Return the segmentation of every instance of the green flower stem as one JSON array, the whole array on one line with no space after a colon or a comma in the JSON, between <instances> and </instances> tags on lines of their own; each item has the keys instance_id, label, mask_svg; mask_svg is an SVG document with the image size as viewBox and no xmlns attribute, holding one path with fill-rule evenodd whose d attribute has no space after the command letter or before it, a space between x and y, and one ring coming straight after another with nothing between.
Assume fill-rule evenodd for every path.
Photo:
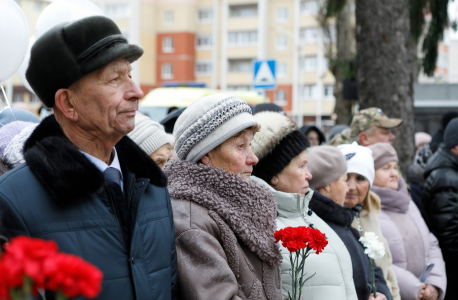
<instances>
[{"instance_id":1,"label":"green flower stem","mask_svg":"<svg viewBox=\"0 0 458 300\"><path fill-rule=\"evenodd\" d=\"M370 257L371 269L372 282L372 286L373 294L374 298L376 298L377 288L376 289L375 278L375 263L373 259L371 258Z\"/></svg>"},{"instance_id":2,"label":"green flower stem","mask_svg":"<svg viewBox=\"0 0 458 300\"><path fill-rule=\"evenodd\" d=\"M66 300L67 299L61 292L57 292L57 299L55 300Z\"/></svg>"}]
</instances>

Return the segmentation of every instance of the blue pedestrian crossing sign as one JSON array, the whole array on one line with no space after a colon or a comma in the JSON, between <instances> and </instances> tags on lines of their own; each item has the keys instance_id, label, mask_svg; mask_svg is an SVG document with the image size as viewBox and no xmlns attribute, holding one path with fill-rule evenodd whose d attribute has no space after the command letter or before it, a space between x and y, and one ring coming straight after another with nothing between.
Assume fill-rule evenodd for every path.
<instances>
[{"instance_id":1,"label":"blue pedestrian crossing sign","mask_svg":"<svg viewBox=\"0 0 458 300\"><path fill-rule=\"evenodd\" d=\"M275 89L277 85L276 80L276 60L270 60L254 60L254 66L253 87L256 89Z\"/></svg>"}]
</instances>

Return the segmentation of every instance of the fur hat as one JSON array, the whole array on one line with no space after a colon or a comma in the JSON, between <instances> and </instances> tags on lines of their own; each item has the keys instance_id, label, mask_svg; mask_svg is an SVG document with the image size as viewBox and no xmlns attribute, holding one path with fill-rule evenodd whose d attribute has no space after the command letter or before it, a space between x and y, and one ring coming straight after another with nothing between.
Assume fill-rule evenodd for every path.
<instances>
[{"instance_id":1,"label":"fur hat","mask_svg":"<svg viewBox=\"0 0 458 300\"><path fill-rule=\"evenodd\" d=\"M254 118L261 127L260 131L254 136L252 143L252 150L259 160L258 164L254 166L252 175L260 178L269 183L273 177L279 174L284 168L288 166L292 159L293 159L311 145L306 137L299 130L296 124L286 116L275 112L262 112L255 115Z\"/></svg>"},{"instance_id":2,"label":"fur hat","mask_svg":"<svg viewBox=\"0 0 458 300\"><path fill-rule=\"evenodd\" d=\"M31 50L31 55L28 68L26 72L26 78L36 94L48 108L54 105L56 91L60 89L67 88L84 76L104 67L120 58L127 58L131 63L138 59L143 53L143 49L135 45L130 45L117 26L111 19L101 16L92 16L75 21L57 25L41 36L34 44Z\"/></svg>"},{"instance_id":3,"label":"fur hat","mask_svg":"<svg viewBox=\"0 0 458 300\"><path fill-rule=\"evenodd\" d=\"M362 176L366 178L370 183L371 188L372 186L375 176L374 161L372 155L372 151L370 148L361 146L354 142L351 144L344 144L337 147L343 154L347 162L347 173L354 173Z\"/></svg>"},{"instance_id":4,"label":"fur hat","mask_svg":"<svg viewBox=\"0 0 458 300\"><path fill-rule=\"evenodd\" d=\"M240 97L224 94L213 94L199 99L192 103L178 118L175 124L173 135L175 139L175 148L178 157L182 160L197 162L205 155L231 137L247 128L254 126L256 122L251 113L251 108Z\"/></svg>"},{"instance_id":5,"label":"fur hat","mask_svg":"<svg viewBox=\"0 0 458 300\"><path fill-rule=\"evenodd\" d=\"M164 130L163 126L156 122L152 120L148 117L138 112L136 113L135 120L135 129L127 135L149 156L162 146L166 144L170 144L169 138Z\"/></svg>"},{"instance_id":6,"label":"fur hat","mask_svg":"<svg viewBox=\"0 0 458 300\"><path fill-rule=\"evenodd\" d=\"M342 176L347 173L347 163L341 151L335 147L331 146L319 146L317 147L313 147L308 150L308 169L312 175L312 179L308 182L313 189L319 189L325 187L338 179Z\"/></svg>"}]
</instances>

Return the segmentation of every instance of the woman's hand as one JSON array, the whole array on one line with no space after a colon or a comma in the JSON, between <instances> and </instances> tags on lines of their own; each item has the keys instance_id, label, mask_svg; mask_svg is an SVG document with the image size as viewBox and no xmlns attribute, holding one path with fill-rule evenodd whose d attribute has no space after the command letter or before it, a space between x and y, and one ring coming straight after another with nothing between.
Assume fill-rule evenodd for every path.
<instances>
[{"instance_id":1,"label":"woman's hand","mask_svg":"<svg viewBox=\"0 0 458 300\"><path fill-rule=\"evenodd\" d=\"M371 293L369 299L367 300L387 300L386 296L384 294L377 292L376 294L376 298L374 298L373 293Z\"/></svg>"},{"instance_id":2,"label":"woman's hand","mask_svg":"<svg viewBox=\"0 0 458 300\"><path fill-rule=\"evenodd\" d=\"M424 299L423 298L426 287L426 285L424 282L423 284L422 282L421 287L416 300Z\"/></svg>"},{"instance_id":3,"label":"woman's hand","mask_svg":"<svg viewBox=\"0 0 458 300\"><path fill-rule=\"evenodd\" d=\"M425 289L423 294L422 299L429 300L437 300L438 296L439 296L439 292L437 288L433 286L428 284Z\"/></svg>"}]
</instances>

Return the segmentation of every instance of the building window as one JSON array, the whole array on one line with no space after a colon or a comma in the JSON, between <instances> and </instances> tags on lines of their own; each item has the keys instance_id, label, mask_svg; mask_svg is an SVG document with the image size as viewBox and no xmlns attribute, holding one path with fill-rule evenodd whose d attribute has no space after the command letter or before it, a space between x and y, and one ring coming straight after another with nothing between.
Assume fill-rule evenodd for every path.
<instances>
[{"instance_id":1,"label":"building window","mask_svg":"<svg viewBox=\"0 0 458 300\"><path fill-rule=\"evenodd\" d=\"M277 90L275 93L275 104L279 105L280 106L286 106L287 104L286 95L286 91L284 90Z\"/></svg>"},{"instance_id":2,"label":"building window","mask_svg":"<svg viewBox=\"0 0 458 300\"><path fill-rule=\"evenodd\" d=\"M319 10L319 5L318 1L314 0L308 0L304 1L301 1L300 6L300 10L301 14L306 15L314 15L318 14Z\"/></svg>"},{"instance_id":3,"label":"building window","mask_svg":"<svg viewBox=\"0 0 458 300\"><path fill-rule=\"evenodd\" d=\"M303 71L304 72L315 72L317 69L317 60L316 56L304 56L306 57L301 57L299 60L299 70Z\"/></svg>"},{"instance_id":4,"label":"building window","mask_svg":"<svg viewBox=\"0 0 458 300\"><path fill-rule=\"evenodd\" d=\"M277 64L277 74L276 74L278 78L283 78L287 77L287 63L285 62L280 62L278 63Z\"/></svg>"},{"instance_id":5,"label":"building window","mask_svg":"<svg viewBox=\"0 0 458 300\"><path fill-rule=\"evenodd\" d=\"M196 48L199 49L210 49L212 46L212 35L210 34L198 34L196 37Z\"/></svg>"},{"instance_id":6,"label":"building window","mask_svg":"<svg viewBox=\"0 0 458 300\"><path fill-rule=\"evenodd\" d=\"M199 22L204 23L211 22L213 18L213 13L211 8L205 8L203 9L198 9L197 16Z\"/></svg>"},{"instance_id":7,"label":"building window","mask_svg":"<svg viewBox=\"0 0 458 300\"><path fill-rule=\"evenodd\" d=\"M252 46L256 45L257 41L257 31L239 31L237 32L229 32L228 37L228 44L231 46Z\"/></svg>"},{"instance_id":8,"label":"building window","mask_svg":"<svg viewBox=\"0 0 458 300\"><path fill-rule=\"evenodd\" d=\"M252 72L252 59L230 59L229 62L229 72Z\"/></svg>"},{"instance_id":9,"label":"building window","mask_svg":"<svg viewBox=\"0 0 458 300\"><path fill-rule=\"evenodd\" d=\"M287 36L285 35L278 35L276 38L276 49L279 50L286 50L288 45Z\"/></svg>"},{"instance_id":10,"label":"building window","mask_svg":"<svg viewBox=\"0 0 458 300\"><path fill-rule=\"evenodd\" d=\"M197 61L196 64L196 68L195 72L196 76L208 76L212 74L212 63L209 61Z\"/></svg>"},{"instance_id":11,"label":"building window","mask_svg":"<svg viewBox=\"0 0 458 300\"><path fill-rule=\"evenodd\" d=\"M14 91L13 94L13 101L11 102L16 103L24 102L23 101L24 92L20 91Z\"/></svg>"},{"instance_id":12,"label":"building window","mask_svg":"<svg viewBox=\"0 0 458 300\"><path fill-rule=\"evenodd\" d=\"M161 71L161 78L164 79L173 79L173 68L172 64L166 63L164 64L162 64Z\"/></svg>"},{"instance_id":13,"label":"building window","mask_svg":"<svg viewBox=\"0 0 458 300\"><path fill-rule=\"evenodd\" d=\"M164 16L164 25L173 25L174 21L174 12L172 11L165 11Z\"/></svg>"},{"instance_id":14,"label":"building window","mask_svg":"<svg viewBox=\"0 0 458 300\"><path fill-rule=\"evenodd\" d=\"M235 18L241 18L256 17L257 15L257 4L252 4L248 5L233 5L229 7L229 13L230 17Z\"/></svg>"},{"instance_id":15,"label":"building window","mask_svg":"<svg viewBox=\"0 0 458 300\"><path fill-rule=\"evenodd\" d=\"M301 28L300 31L300 41L305 44L316 44L318 39L318 28Z\"/></svg>"},{"instance_id":16,"label":"building window","mask_svg":"<svg viewBox=\"0 0 458 300\"><path fill-rule=\"evenodd\" d=\"M333 90L334 92L334 85L324 85L324 94L323 92L324 98L333 99L334 97Z\"/></svg>"},{"instance_id":17,"label":"building window","mask_svg":"<svg viewBox=\"0 0 458 300\"><path fill-rule=\"evenodd\" d=\"M302 99L311 99L315 98L316 94L316 86L314 85L304 85L299 88L299 95L301 98Z\"/></svg>"},{"instance_id":18,"label":"building window","mask_svg":"<svg viewBox=\"0 0 458 300\"><path fill-rule=\"evenodd\" d=\"M119 3L117 4L110 4L106 5L106 16L113 19L120 19L129 18L131 13L130 10L130 5L127 3Z\"/></svg>"},{"instance_id":19,"label":"building window","mask_svg":"<svg viewBox=\"0 0 458 300\"><path fill-rule=\"evenodd\" d=\"M227 86L227 89L231 91L249 91L251 90L251 86L242 85L240 86Z\"/></svg>"},{"instance_id":20,"label":"building window","mask_svg":"<svg viewBox=\"0 0 458 300\"><path fill-rule=\"evenodd\" d=\"M170 53L174 52L174 42L172 37L164 37L163 40L162 49L164 53Z\"/></svg>"},{"instance_id":21,"label":"building window","mask_svg":"<svg viewBox=\"0 0 458 300\"><path fill-rule=\"evenodd\" d=\"M276 19L278 23L283 23L287 22L288 18L288 9L286 8L278 8L277 11L276 15Z\"/></svg>"}]
</instances>

